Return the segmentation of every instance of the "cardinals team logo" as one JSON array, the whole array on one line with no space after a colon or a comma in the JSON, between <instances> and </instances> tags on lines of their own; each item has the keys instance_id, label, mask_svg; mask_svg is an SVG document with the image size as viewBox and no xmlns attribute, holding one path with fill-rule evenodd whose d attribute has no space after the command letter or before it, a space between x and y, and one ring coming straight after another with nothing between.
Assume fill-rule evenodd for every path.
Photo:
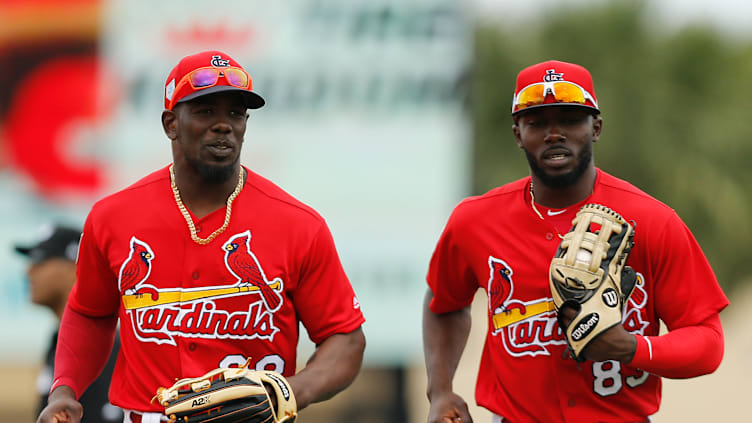
<instances>
[{"instance_id":1,"label":"cardinals team logo","mask_svg":"<svg viewBox=\"0 0 752 423\"><path fill-rule=\"evenodd\" d=\"M490 256L488 261L490 273L487 290L494 336L500 336L503 346L510 355L517 357L526 355L535 356L540 354L550 355L547 345L562 345L566 342L556 322L553 304L550 298L545 298L532 301L523 302L513 298L514 285L512 268L503 260Z\"/></svg>"},{"instance_id":2,"label":"cardinals team logo","mask_svg":"<svg viewBox=\"0 0 752 423\"><path fill-rule=\"evenodd\" d=\"M119 284L123 305L134 334L139 341L160 344L177 345L176 338L265 339L272 341L279 329L274 322L274 313L283 305L283 281L279 277L269 280L258 259L250 249L251 236L250 229L233 236L222 245L223 254L216 250L214 254L222 254L227 269L238 281L225 277L222 284L184 287L163 287L159 281L154 281L153 268L155 253L150 245L134 236L130 239L128 255L120 268ZM253 301L233 299L243 296L258 299Z\"/></svg>"},{"instance_id":3,"label":"cardinals team logo","mask_svg":"<svg viewBox=\"0 0 752 423\"><path fill-rule=\"evenodd\" d=\"M228 269L238 280L238 286L252 286L257 288L266 307L271 313L279 309L282 303L281 295L271 287L276 286L281 290L283 286L282 280L279 278L269 281L262 268L256 255L252 252L250 247L251 235L250 230L232 236L222 247L225 252L225 263Z\"/></svg>"},{"instance_id":4,"label":"cardinals team logo","mask_svg":"<svg viewBox=\"0 0 752 423\"><path fill-rule=\"evenodd\" d=\"M138 293L144 285L150 274L152 268L151 263L155 255L150 246L145 242L133 236L130 240L130 251L128 256L121 266L119 274L119 287L120 291L127 295L132 295ZM153 289L149 289L152 294L156 293Z\"/></svg>"},{"instance_id":5,"label":"cardinals team logo","mask_svg":"<svg viewBox=\"0 0 752 423\"><path fill-rule=\"evenodd\" d=\"M225 59L224 59L219 55L214 55L213 57L212 55L211 65L217 67L225 67L229 66L229 60Z\"/></svg>"},{"instance_id":6,"label":"cardinals team logo","mask_svg":"<svg viewBox=\"0 0 752 423\"><path fill-rule=\"evenodd\" d=\"M643 274L637 271L637 280L635 288L627 304L623 319L623 325L628 332L635 334L644 334L649 322L644 318L642 313L646 306L648 295L645 289L645 280Z\"/></svg>"},{"instance_id":7,"label":"cardinals team logo","mask_svg":"<svg viewBox=\"0 0 752 423\"><path fill-rule=\"evenodd\" d=\"M526 310L524 304L516 300L512 300L513 286L511 277L513 272L509 266L502 260L493 257L489 257L489 265L491 273L488 285L488 293L490 312L494 315L503 312L508 312L516 308L523 316Z\"/></svg>"},{"instance_id":8,"label":"cardinals team logo","mask_svg":"<svg viewBox=\"0 0 752 423\"><path fill-rule=\"evenodd\" d=\"M543 79L545 82L549 82L562 81L564 73L558 73L553 69L548 69L547 71L546 69L546 74Z\"/></svg>"}]
</instances>

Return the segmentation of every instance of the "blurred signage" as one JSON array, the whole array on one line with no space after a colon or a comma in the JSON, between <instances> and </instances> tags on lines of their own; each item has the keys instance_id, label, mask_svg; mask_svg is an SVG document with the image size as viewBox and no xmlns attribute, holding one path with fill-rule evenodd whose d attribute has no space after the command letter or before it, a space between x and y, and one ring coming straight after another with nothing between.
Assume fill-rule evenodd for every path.
<instances>
[{"instance_id":1,"label":"blurred signage","mask_svg":"<svg viewBox=\"0 0 752 423\"><path fill-rule=\"evenodd\" d=\"M227 52L250 72L255 89L267 100L267 106L250 114L242 162L320 212L330 225L342 259L366 314L367 360L372 364L396 364L421 356L420 325L422 300L426 287L424 279L431 252L451 209L469 189L470 128L463 111L472 49L469 17L459 2L447 0L379 1L316 0L285 2L233 0L222 2L221 7L193 1L110 0L105 7L99 53L104 67L112 71L97 81L104 92L118 93L107 123L97 129L98 140L89 151L91 159L105 166L109 192L122 187L170 161L170 147L160 125L165 79L172 66L184 55L209 48ZM1 302L26 300L17 296L0 298Z\"/></svg>"}]
</instances>

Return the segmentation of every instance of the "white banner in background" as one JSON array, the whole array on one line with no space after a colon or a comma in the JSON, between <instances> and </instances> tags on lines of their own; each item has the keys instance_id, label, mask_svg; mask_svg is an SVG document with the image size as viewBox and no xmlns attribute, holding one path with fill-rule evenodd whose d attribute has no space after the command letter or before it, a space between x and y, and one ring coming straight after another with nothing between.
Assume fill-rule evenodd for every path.
<instances>
[{"instance_id":1,"label":"white banner in background","mask_svg":"<svg viewBox=\"0 0 752 423\"><path fill-rule=\"evenodd\" d=\"M221 2L174 0L110 0L101 52L118 76L114 83L123 96L98 153L112 170L113 191L170 162L169 144L160 125L163 85L172 66L184 55L207 49L224 50L250 71L255 89L267 100L267 106L250 114L242 162L320 212L329 223L345 268L352 281L366 316L367 362L372 365L401 363L422 358L421 311L427 266L432 249L453 206L469 191L470 128L462 109L472 52L470 18L455 0L390 1L310 0L272 2L268 1L228 0Z\"/></svg>"}]
</instances>

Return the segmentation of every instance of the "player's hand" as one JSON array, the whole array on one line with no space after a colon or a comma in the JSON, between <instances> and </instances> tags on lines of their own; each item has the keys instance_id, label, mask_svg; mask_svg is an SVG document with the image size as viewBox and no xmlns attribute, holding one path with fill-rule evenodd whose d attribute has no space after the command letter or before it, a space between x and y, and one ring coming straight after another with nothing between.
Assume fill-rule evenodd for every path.
<instances>
[{"instance_id":1,"label":"player's hand","mask_svg":"<svg viewBox=\"0 0 752 423\"><path fill-rule=\"evenodd\" d=\"M433 397L430 403L430 407L428 419L428 423L472 423L472 419L469 412L466 402L458 395L452 392L449 392L445 394Z\"/></svg>"},{"instance_id":2,"label":"player's hand","mask_svg":"<svg viewBox=\"0 0 752 423\"><path fill-rule=\"evenodd\" d=\"M50 394L48 404L42 411L37 419L37 423L80 423L83 413L83 407L75 398L75 394L71 388L67 386L60 386Z\"/></svg>"},{"instance_id":3,"label":"player's hand","mask_svg":"<svg viewBox=\"0 0 752 423\"><path fill-rule=\"evenodd\" d=\"M625 363L629 363L632 359L636 350L637 342L635 336L631 334L620 324L612 327L595 338L583 351L583 355L587 360L598 361L616 360ZM563 307L559 312L562 316L565 327L569 325L576 315L576 311L570 307Z\"/></svg>"}]
</instances>

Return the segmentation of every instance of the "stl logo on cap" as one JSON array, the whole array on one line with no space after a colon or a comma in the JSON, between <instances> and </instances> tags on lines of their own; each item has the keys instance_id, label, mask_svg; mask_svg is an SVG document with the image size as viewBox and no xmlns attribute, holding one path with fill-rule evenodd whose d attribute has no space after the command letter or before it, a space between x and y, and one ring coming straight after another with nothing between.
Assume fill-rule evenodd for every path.
<instances>
[{"instance_id":1,"label":"stl logo on cap","mask_svg":"<svg viewBox=\"0 0 752 423\"><path fill-rule=\"evenodd\" d=\"M211 65L217 67L225 67L229 66L230 61L225 59L223 59L218 55L214 55L216 56L212 56Z\"/></svg>"},{"instance_id":2,"label":"stl logo on cap","mask_svg":"<svg viewBox=\"0 0 752 423\"><path fill-rule=\"evenodd\" d=\"M546 70L546 73L543 79L545 82L564 81L563 77L564 73L556 73L555 69L548 69L550 70Z\"/></svg>"}]
</instances>

